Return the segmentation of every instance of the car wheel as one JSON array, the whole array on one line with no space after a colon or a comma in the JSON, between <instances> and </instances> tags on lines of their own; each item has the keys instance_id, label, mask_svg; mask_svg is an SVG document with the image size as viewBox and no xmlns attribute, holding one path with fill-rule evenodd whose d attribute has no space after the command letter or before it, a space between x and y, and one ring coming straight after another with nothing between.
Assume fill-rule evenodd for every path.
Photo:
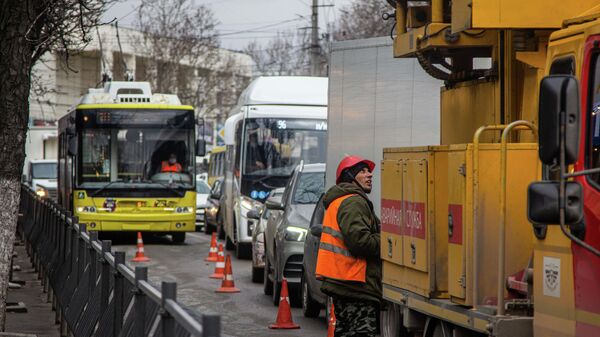
<instances>
[{"instance_id":1,"label":"car wheel","mask_svg":"<svg viewBox=\"0 0 600 337\"><path fill-rule=\"evenodd\" d=\"M263 276L263 291L265 295L272 295L273 291L273 283L269 278L270 263L265 250L265 264Z\"/></svg>"},{"instance_id":2,"label":"car wheel","mask_svg":"<svg viewBox=\"0 0 600 337\"><path fill-rule=\"evenodd\" d=\"M263 269L265 268L256 267L252 267L252 282L256 283L260 283L263 282L264 273Z\"/></svg>"},{"instance_id":3,"label":"car wheel","mask_svg":"<svg viewBox=\"0 0 600 337\"><path fill-rule=\"evenodd\" d=\"M281 291L282 283L277 281L276 280L274 275L273 289L272 296L273 305L278 306L280 301Z\"/></svg>"},{"instance_id":4,"label":"car wheel","mask_svg":"<svg viewBox=\"0 0 600 337\"><path fill-rule=\"evenodd\" d=\"M171 232L172 242L172 243L176 244L180 244L184 243L186 235L186 232L173 232L172 234Z\"/></svg>"},{"instance_id":5,"label":"car wheel","mask_svg":"<svg viewBox=\"0 0 600 337\"><path fill-rule=\"evenodd\" d=\"M226 236L226 242L225 246L226 250L230 250L230 251L235 249L236 247L236 246L233 242L229 237L230 236Z\"/></svg>"},{"instance_id":6,"label":"car wheel","mask_svg":"<svg viewBox=\"0 0 600 337\"><path fill-rule=\"evenodd\" d=\"M213 230L214 232L213 226L209 225L205 218L204 224L204 228L203 229L205 234L212 234Z\"/></svg>"},{"instance_id":7,"label":"car wheel","mask_svg":"<svg viewBox=\"0 0 600 337\"><path fill-rule=\"evenodd\" d=\"M223 240L225 239L225 232L223 226L222 217L221 219L220 211L217 215L216 222L218 223L216 224L218 235L218 239Z\"/></svg>"},{"instance_id":8,"label":"car wheel","mask_svg":"<svg viewBox=\"0 0 600 337\"><path fill-rule=\"evenodd\" d=\"M238 242L235 248L236 250L236 257L239 259L251 259L252 254L251 245L244 243Z\"/></svg>"},{"instance_id":9,"label":"car wheel","mask_svg":"<svg viewBox=\"0 0 600 337\"><path fill-rule=\"evenodd\" d=\"M307 283L305 274L303 272L301 280L301 291L302 309L304 317L310 317L314 318L319 316L321 308L320 304L313 299L310 293L310 290Z\"/></svg>"}]
</instances>

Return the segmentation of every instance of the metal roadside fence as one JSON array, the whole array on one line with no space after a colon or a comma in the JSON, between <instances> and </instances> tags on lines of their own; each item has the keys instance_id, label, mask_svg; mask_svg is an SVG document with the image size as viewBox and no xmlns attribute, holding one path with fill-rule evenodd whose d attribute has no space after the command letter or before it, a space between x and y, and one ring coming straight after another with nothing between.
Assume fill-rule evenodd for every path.
<instances>
[{"instance_id":1,"label":"metal roadside fence","mask_svg":"<svg viewBox=\"0 0 600 337\"><path fill-rule=\"evenodd\" d=\"M154 336L158 337L185 336L219 337L221 329L220 316L216 315L199 315L176 302L176 283L162 281L161 290L152 287L147 278L147 267L136 266L134 271L125 265L125 252L111 252L111 241L99 241L97 232L86 230L85 224L78 224L78 219L51 200L38 197L31 189L23 185L21 191L19 231L24 238L29 254L56 313L56 321L60 326L61 336L124 336Z\"/></svg>"}]
</instances>

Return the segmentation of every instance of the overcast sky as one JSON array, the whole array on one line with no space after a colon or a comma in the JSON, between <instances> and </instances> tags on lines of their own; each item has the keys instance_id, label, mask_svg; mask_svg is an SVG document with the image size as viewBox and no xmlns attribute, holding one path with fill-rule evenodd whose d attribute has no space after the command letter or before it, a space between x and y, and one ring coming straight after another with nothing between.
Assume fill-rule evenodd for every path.
<instances>
[{"instance_id":1,"label":"overcast sky","mask_svg":"<svg viewBox=\"0 0 600 337\"><path fill-rule=\"evenodd\" d=\"M252 40L264 42L276 36L278 31L291 31L310 26L311 6L313 0L193 0L198 4L203 4L211 8L220 24L218 28L219 32L226 35L221 37L221 46L229 49L240 50ZM120 26L134 27L138 8L140 4L140 0L125 0L114 5L107 11L105 19L118 18ZM326 24L334 22L339 14L339 9L351 3L354 0L319 0L319 4L328 6L319 8L320 26L321 33L326 32Z\"/></svg>"}]
</instances>

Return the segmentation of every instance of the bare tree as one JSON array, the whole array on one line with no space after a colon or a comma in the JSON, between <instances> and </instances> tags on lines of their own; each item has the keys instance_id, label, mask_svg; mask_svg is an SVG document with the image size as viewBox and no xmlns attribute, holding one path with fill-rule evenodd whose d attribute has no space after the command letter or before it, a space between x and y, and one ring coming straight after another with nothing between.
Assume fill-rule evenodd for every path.
<instances>
[{"instance_id":1,"label":"bare tree","mask_svg":"<svg viewBox=\"0 0 600 337\"><path fill-rule=\"evenodd\" d=\"M333 33L334 40L344 40L366 38L385 36L390 34L392 21L383 21L382 14L389 11L389 5L384 1L366 1L356 0L350 4L345 6L340 9L341 14L340 19Z\"/></svg>"},{"instance_id":2,"label":"bare tree","mask_svg":"<svg viewBox=\"0 0 600 337\"><path fill-rule=\"evenodd\" d=\"M309 75L308 62L309 58L308 51L309 44L308 35L304 29L298 33L286 32L279 32L275 38L262 45L255 41L251 42L244 48L244 52L251 56L255 63L255 69L257 74L274 76L287 75Z\"/></svg>"},{"instance_id":3,"label":"bare tree","mask_svg":"<svg viewBox=\"0 0 600 337\"><path fill-rule=\"evenodd\" d=\"M0 48L0 77L2 81L0 85L0 163L0 191L2 208L0 210L0 329L4 331L6 303L9 269L17 220L20 196L20 178L25 155L25 142L29 116L29 95L31 87L31 70L36 61L48 51L61 51L66 61L71 52L82 48L91 38L89 30L98 24L106 5L113 0L0 0L0 40L3 44Z\"/></svg>"},{"instance_id":4,"label":"bare tree","mask_svg":"<svg viewBox=\"0 0 600 337\"><path fill-rule=\"evenodd\" d=\"M144 61L143 80L151 81L153 88L159 92L176 93L185 103L199 106L204 103L205 97L210 95L206 92L198 93L198 86L210 89L210 85L205 85L209 79L203 78L218 64L220 56L218 48L219 42L215 29L217 22L212 11L207 7L202 5L196 6L192 0L142 0L138 16L137 25L139 29L143 33L141 38L134 42L138 48L146 52L148 56Z\"/></svg>"}]
</instances>

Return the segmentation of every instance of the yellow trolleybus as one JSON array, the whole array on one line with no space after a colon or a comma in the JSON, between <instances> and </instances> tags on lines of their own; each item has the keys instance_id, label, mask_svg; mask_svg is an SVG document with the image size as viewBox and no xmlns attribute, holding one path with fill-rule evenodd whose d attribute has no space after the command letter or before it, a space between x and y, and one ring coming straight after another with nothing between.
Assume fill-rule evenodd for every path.
<instances>
[{"instance_id":1,"label":"yellow trolleybus","mask_svg":"<svg viewBox=\"0 0 600 337\"><path fill-rule=\"evenodd\" d=\"M74 213L90 230L105 231L138 231L170 234L174 243L182 243L185 239L185 232L195 230L195 155L203 156L204 148L201 140L196 144L194 111L192 106L182 105L176 95L152 94L148 82L109 82L101 89L90 89L71 110L68 114L59 120L59 168L58 172L59 203Z\"/></svg>"}]
</instances>

